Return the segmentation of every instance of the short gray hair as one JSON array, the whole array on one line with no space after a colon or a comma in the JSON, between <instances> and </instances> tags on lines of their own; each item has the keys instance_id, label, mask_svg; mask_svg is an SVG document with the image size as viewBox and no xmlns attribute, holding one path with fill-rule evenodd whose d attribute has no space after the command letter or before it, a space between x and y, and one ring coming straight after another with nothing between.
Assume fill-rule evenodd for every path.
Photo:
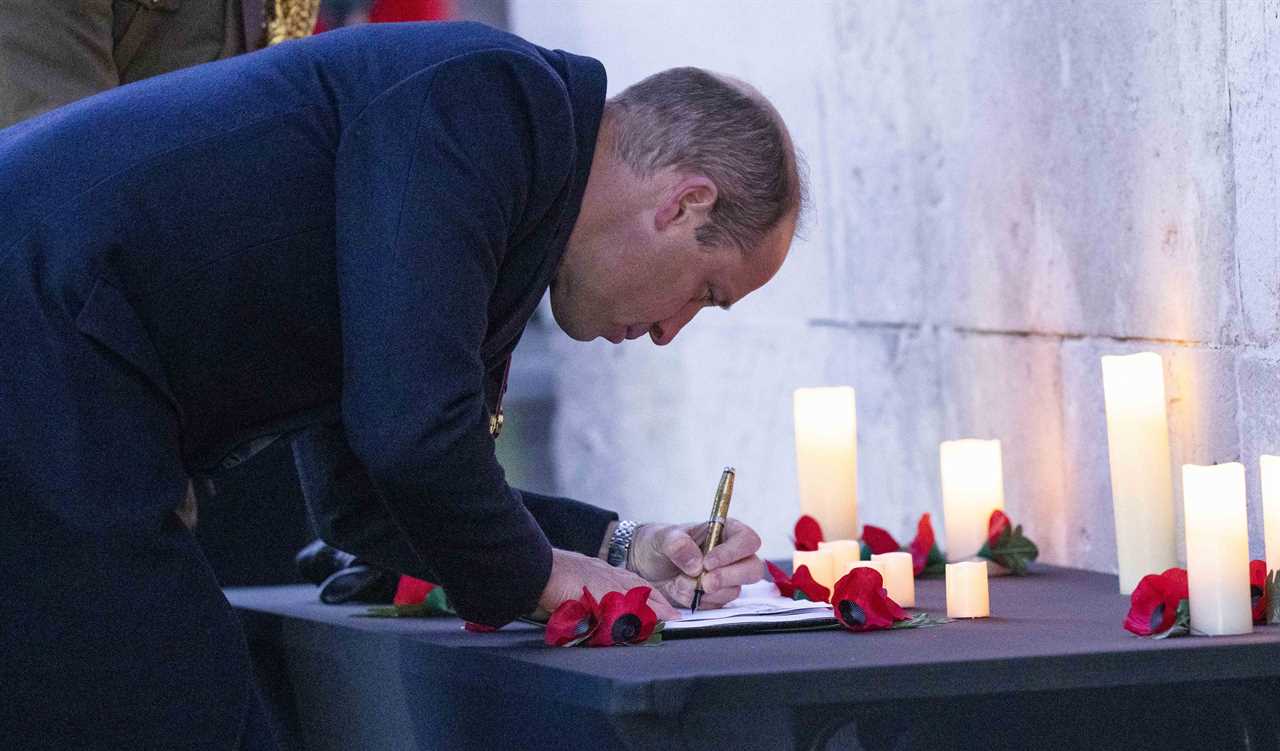
<instances>
[{"instance_id":1,"label":"short gray hair","mask_svg":"<svg viewBox=\"0 0 1280 751\"><path fill-rule=\"evenodd\" d=\"M717 198L707 221L695 231L699 244L715 246L728 242L747 252L755 248L782 219L793 211L798 214L806 200L802 170L780 117L766 99L707 71L689 66L662 71L633 85L606 102L606 115L614 123L616 155L633 171L645 177L670 167L702 173L717 186Z\"/></svg>"}]
</instances>

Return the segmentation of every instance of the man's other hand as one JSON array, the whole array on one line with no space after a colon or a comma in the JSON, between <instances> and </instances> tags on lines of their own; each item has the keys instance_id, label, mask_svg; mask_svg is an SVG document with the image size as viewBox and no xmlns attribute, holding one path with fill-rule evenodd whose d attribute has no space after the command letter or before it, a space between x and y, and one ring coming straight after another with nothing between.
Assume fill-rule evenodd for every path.
<instances>
[{"instance_id":1,"label":"man's other hand","mask_svg":"<svg viewBox=\"0 0 1280 751\"><path fill-rule=\"evenodd\" d=\"M701 574L704 593L699 607L718 608L738 597L742 585L762 579L765 569L757 554L761 541L756 532L740 521L730 518L726 522L720 544L704 558L700 549L707 535L706 522L677 525L648 524L638 527L627 566L647 580L675 606L690 607L696 584L696 577Z\"/></svg>"},{"instance_id":2,"label":"man's other hand","mask_svg":"<svg viewBox=\"0 0 1280 751\"><path fill-rule=\"evenodd\" d=\"M539 608L551 614L563 601L581 598L584 586L599 602L607 592L614 591L625 593L634 587L647 586L653 588L647 603L654 611L658 619L666 621L678 619L679 614L657 590L654 584L627 570L612 566L600 559L565 550L554 549L551 573L546 586L539 600Z\"/></svg>"}]
</instances>

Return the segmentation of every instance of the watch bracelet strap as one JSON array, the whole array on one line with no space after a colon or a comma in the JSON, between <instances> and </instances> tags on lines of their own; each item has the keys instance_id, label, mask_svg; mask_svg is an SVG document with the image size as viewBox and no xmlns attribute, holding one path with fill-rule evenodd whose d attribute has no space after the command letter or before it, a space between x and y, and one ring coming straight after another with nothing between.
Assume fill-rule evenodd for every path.
<instances>
[{"instance_id":1,"label":"watch bracelet strap","mask_svg":"<svg viewBox=\"0 0 1280 751\"><path fill-rule=\"evenodd\" d=\"M614 530L610 540L607 556L607 562L611 565L617 567L624 567L628 561L631 547L634 540L635 533L639 526L638 522L627 520L620 520Z\"/></svg>"}]
</instances>

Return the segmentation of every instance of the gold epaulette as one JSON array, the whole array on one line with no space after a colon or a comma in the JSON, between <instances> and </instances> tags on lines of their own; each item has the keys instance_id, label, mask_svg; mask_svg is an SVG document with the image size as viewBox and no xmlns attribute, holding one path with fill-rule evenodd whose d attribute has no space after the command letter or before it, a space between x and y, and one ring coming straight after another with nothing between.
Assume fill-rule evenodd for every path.
<instances>
[{"instance_id":1,"label":"gold epaulette","mask_svg":"<svg viewBox=\"0 0 1280 751\"><path fill-rule=\"evenodd\" d=\"M319 10L320 0L266 0L266 27L267 45L274 45L287 40L303 38L310 35L315 27Z\"/></svg>"}]
</instances>

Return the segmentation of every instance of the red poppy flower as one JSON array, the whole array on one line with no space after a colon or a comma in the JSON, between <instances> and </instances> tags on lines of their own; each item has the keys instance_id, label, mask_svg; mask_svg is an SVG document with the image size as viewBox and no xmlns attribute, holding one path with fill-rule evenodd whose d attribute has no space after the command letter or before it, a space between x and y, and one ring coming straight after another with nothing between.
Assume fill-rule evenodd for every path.
<instances>
[{"instance_id":1,"label":"red poppy flower","mask_svg":"<svg viewBox=\"0 0 1280 751\"><path fill-rule=\"evenodd\" d=\"M1253 623L1265 623L1267 619L1268 599L1266 588L1266 582L1268 573L1266 562L1262 560L1251 560L1249 569L1250 577L1250 587L1252 602Z\"/></svg>"},{"instance_id":2,"label":"red poppy flower","mask_svg":"<svg viewBox=\"0 0 1280 751\"><path fill-rule=\"evenodd\" d=\"M393 605L418 605L423 603L436 585L407 575L400 575L396 591L393 600Z\"/></svg>"},{"instance_id":3,"label":"red poppy flower","mask_svg":"<svg viewBox=\"0 0 1280 751\"><path fill-rule=\"evenodd\" d=\"M994 549L1004 531L1010 528L1011 524L1009 518L1002 510L996 509L990 514L987 544L990 548Z\"/></svg>"},{"instance_id":4,"label":"red poppy flower","mask_svg":"<svg viewBox=\"0 0 1280 751\"><path fill-rule=\"evenodd\" d=\"M872 567L859 567L853 569L836 583L832 601L835 614L840 623L850 630L857 632L892 628L895 622L909 619L908 614L886 594L881 574Z\"/></svg>"},{"instance_id":5,"label":"red poppy flower","mask_svg":"<svg viewBox=\"0 0 1280 751\"><path fill-rule=\"evenodd\" d=\"M546 644L553 646L569 646L579 643L592 635L597 629L599 622L599 609L595 599L584 586L582 598L575 600L566 600L559 605L548 620L544 640Z\"/></svg>"},{"instance_id":6,"label":"red poppy flower","mask_svg":"<svg viewBox=\"0 0 1280 751\"><path fill-rule=\"evenodd\" d=\"M791 578L773 563L766 561L767 568L782 596L797 600L806 599L817 602L827 602L829 597L829 590L814 580L811 575L807 566L802 565Z\"/></svg>"},{"instance_id":7,"label":"red poppy flower","mask_svg":"<svg viewBox=\"0 0 1280 751\"><path fill-rule=\"evenodd\" d=\"M464 629L469 632L476 633L489 633L497 631L497 627L490 626L483 624L466 621L464 623Z\"/></svg>"},{"instance_id":8,"label":"red poppy flower","mask_svg":"<svg viewBox=\"0 0 1280 751\"><path fill-rule=\"evenodd\" d=\"M935 535L932 527L929 513L923 513L918 523L917 533L908 548L912 555L914 573L917 577L922 573L929 561L930 553L933 549L935 544Z\"/></svg>"},{"instance_id":9,"label":"red poppy flower","mask_svg":"<svg viewBox=\"0 0 1280 751\"><path fill-rule=\"evenodd\" d=\"M795 549L802 551L816 551L820 542L824 541L823 533L820 525L817 520L808 515L802 515L797 521L794 528Z\"/></svg>"},{"instance_id":10,"label":"red poppy flower","mask_svg":"<svg viewBox=\"0 0 1280 751\"><path fill-rule=\"evenodd\" d=\"M899 551L901 547L889 532L881 528L871 525L864 525L862 537L863 542L873 555Z\"/></svg>"},{"instance_id":11,"label":"red poppy flower","mask_svg":"<svg viewBox=\"0 0 1280 751\"><path fill-rule=\"evenodd\" d=\"M1131 595L1131 608L1124 622L1125 629L1139 636L1149 636L1167 631L1177 623L1179 604L1189 596L1185 569L1172 568L1160 574L1150 574L1143 577Z\"/></svg>"},{"instance_id":12,"label":"red poppy flower","mask_svg":"<svg viewBox=\"0 0 1280 751\"><path fill-rule=\"evenodd\" d=\"M640 586L631 589L624 595L618 592L607 592L599 603L599 625L588 640L588 646L610 646L618 644L641 644L650 638L657 624L656 613L648 606L647 601L651 592L649 587Z\"/></svg>"}]
</instances>

